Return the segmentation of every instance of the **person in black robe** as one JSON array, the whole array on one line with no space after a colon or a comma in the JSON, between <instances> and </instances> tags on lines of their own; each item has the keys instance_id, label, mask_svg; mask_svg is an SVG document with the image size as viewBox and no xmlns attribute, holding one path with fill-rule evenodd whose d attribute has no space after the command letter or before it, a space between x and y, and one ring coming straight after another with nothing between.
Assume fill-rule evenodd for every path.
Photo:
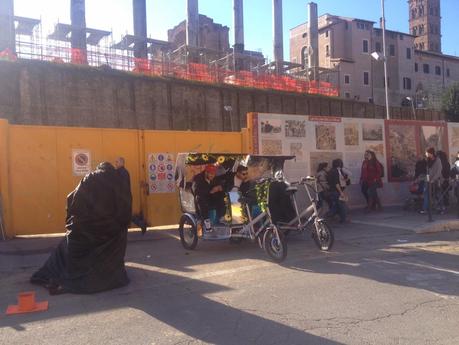
<instances>
[{"instance_id":1,"label":"person in black robe","mask_svg":"<svg viewBox=\"0 0 459 345\"><path fill-rule=\"evenodd\" d=\"M124 264L124 259L127 243L127 228L131 219L131 209L132 199L123 186L122 180L111 163L104 162L98 165L95 171L86 175L73 192L68 195L67 199L66 236L44 264L31 278L31 283L41 285L47 288L51 294L69 293L93 293L123 286L129 283Z\"/></svg>"}]
</instances>

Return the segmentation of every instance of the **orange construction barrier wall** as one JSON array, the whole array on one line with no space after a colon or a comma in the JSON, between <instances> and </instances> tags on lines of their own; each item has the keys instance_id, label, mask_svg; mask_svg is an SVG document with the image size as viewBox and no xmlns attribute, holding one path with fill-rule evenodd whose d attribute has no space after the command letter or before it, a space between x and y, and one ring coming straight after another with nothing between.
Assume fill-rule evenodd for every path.
<instances>
[{"instance_id":1,"label":"orange construction barrier wall","mask_svg":"<svg viewBox=\"0 0 459 345\"><path fill-rule=\"evenodd\" d=\"M142 212L151 226L178 224L180 214L177 193L168 193L148 194L147 182L148 176L148 165L147 161L149 153L169 153L175 157L175 153L190 151L217 152L245 152L243 134L239 132L228 133L218 132L192 132L81 128L9 125L7 121L0 119L0 184L1 212L4 228L8 237L23 235L57 233L64 233L66 196L75 188L83 176L76 176L73 161L75 150L82 150L89 153L91 170L95 168L97 164L103 161L114 162L116 157L121 156L125 158L127 168L130 173L134 213Z\"/></svg>"}]
</instances>

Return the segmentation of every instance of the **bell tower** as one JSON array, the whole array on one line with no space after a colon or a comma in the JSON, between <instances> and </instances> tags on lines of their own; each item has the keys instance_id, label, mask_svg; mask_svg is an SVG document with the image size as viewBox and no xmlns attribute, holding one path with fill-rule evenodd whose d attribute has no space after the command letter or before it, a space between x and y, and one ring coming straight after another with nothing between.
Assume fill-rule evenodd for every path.
<instances>
[{"instance_id":1,"label":"bell tower","mask_svg":"<svg viewBox=\"0 0 459 345\"><path fill-rule=\"evenodd\" d=\"M436 52L441 53L441 23L440 0L408 0L409 8L409 20L410 34L417 36L415 40L415 48L421 50Z\"/></svg>"}]
</instances>

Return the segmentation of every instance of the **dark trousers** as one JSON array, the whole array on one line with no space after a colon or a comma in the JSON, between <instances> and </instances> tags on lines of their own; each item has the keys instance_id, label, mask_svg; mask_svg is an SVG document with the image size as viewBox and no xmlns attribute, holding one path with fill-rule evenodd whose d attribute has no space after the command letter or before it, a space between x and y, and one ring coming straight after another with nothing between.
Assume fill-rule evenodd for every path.
<instances>
[{"instance_id":1,"label":"dark trousers","mask_svg":"<svg viewBox=\"0 0 459 345\"><path fill-rule=\"evenodd\" d=\"M329 215L330 216L338 215L340 219L340 222L344 222L346 219L346 207L344 202L340 200L339 199L340 194L336 191L332 191L330 194L330 198L331 206L330 210Z\"/></svg>"},{"instance_id":2,"label":"dark trousers","mask_svg":"<svg viewBox=\"0 0 459 345\"><path fill-rule=\"evenodd\" d=\"M377 205L374 205L379 202L378 194L377 191L377 187L376 183L373 183L369 185L367 182L362 182L361 189L362 193L364 196L369 207L373 207Z\"/></svg>"}]
</instances>

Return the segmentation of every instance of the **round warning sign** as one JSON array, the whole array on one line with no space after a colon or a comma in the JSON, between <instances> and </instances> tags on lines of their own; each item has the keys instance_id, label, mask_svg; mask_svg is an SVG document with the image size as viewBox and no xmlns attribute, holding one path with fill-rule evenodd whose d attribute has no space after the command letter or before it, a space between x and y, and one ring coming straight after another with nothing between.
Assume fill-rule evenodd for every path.
<instances>
[{"instance_id":1,"label":"round warning sign","mask_svg":"<svg viewBox=\"0 0 459 345\"><path fill-rule=\"evenodd\" d=\"M88 150L81 150L77 149L79 150L73 150L72 153L72 166L73 174L77 176L83 176L87 174L91 171L91 160L90 151Z\"/></svg>"},{"instance_id":2,"label":"round warning sign","mask_svg":"<svg viewBox=\"0 0 459 345\"><path fill-rule=\"evenodd\" d=\"M75 157L75 164L77 164L79 166L84 166L88 164L89 160L89 158L87 154L83 153L78 153Z\"/></svg>"}]
</instances>

